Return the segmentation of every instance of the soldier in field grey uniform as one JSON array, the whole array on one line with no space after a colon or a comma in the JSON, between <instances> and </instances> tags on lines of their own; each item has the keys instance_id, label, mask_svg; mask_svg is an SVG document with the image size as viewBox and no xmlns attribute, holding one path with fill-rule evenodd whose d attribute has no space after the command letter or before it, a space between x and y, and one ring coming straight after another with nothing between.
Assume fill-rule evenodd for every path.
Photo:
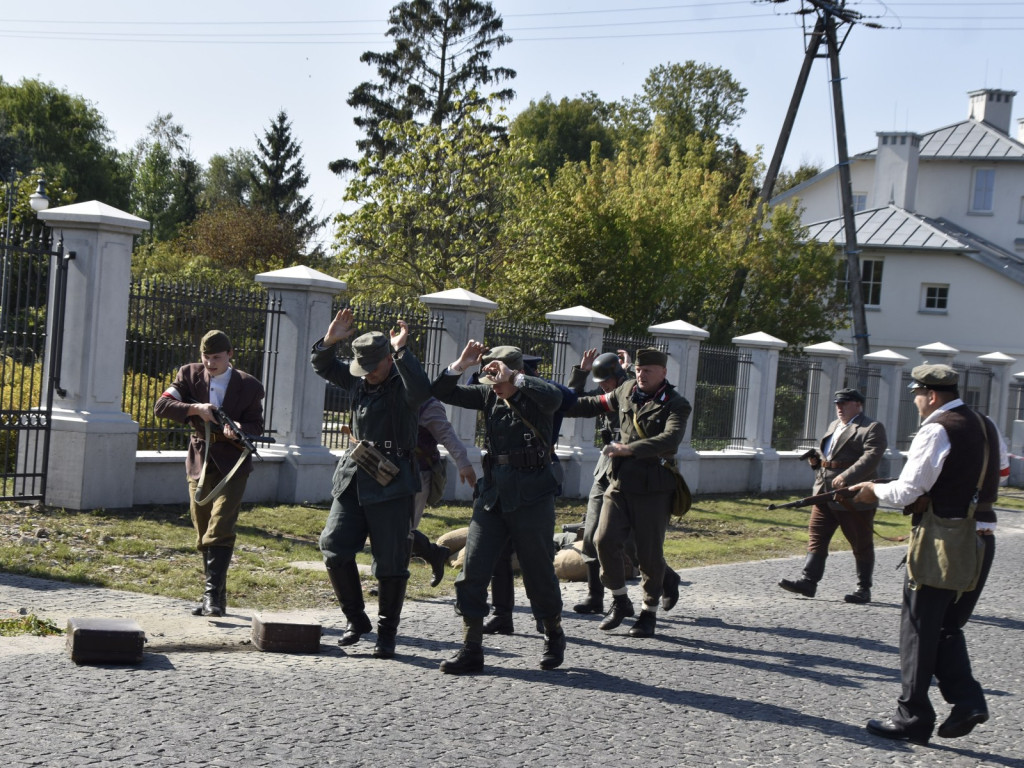
<instances>
[{"instance_id":1,"label":"soldier in field grey uniform","mask_svg":"<svg viewBox=\"0 0 1024 768\"><path fill-rule=\"evenodd\" d=\"M313 346L311 361L316 374L348 390L350 396L352 438L370 443L400 470L385 486L354 461L351 448L341 457L333 478L333 503L319 541L331 583L348 623L339 645L352 645L373 628L365 610L356 558L369 536L374 560L374 574L379 582L379 618L374 657L390 659L394 655L397 630L406 591L415 495L420 488L420 476L414 453L417 440L419 409L429 396L430 383L414 355L406 346L409 328L399 320L400 331L388 338L381 332L364 333L352 342L354 357L347 365L336 359L334 345L353 334L353 315L348 307L337 314L324 337Z\"/></svg>"},{"instance_id":2,"label":"soldier in field grey uniform","mask_svg":"<svg viewBox=\"0 0 1024 768\"><path fill-rule=\"evenodd\" d=\"M555 384L523 373L523 354L517 347L499 346L486 353L486 346L471 339L458 359L434 382L433 393L440 401L485 412L487 454L483 458L484 475L478 484L466 546L465 565L456 580L456 609L464 620L464 645L452 659L441 662L441 671L448 674L478 673L483 667L483 621L488 612L487 591L498 555L510 538L518 555L525 587L535 616L543 625L546 645L539 666L553 670L563 662L566 639L561 626L562 594L553 566L556 480L551 470L550 443L553 415L562 403L562 392ZM457 383L464 370L483 362L482 376L478 385L461 386Z\"/></svg>"}]
</instances>

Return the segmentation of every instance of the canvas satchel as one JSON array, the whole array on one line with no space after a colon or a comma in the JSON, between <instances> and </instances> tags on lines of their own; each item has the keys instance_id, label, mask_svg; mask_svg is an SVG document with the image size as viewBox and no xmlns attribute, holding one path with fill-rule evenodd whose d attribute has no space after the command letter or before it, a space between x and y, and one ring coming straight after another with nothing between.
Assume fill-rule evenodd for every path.
<instances>
[{"instance_id":1,"label":"canvas satchel","mask_svg":"<svg viewBox=\"0 0 1024 768\"><path fill-rule=\"evenodd\" d=\"M692 505L692 494L684 478L676 465L674 460L662 458L659 461L662 467L669 470L674 476L675 482L675 489L673 498L672 517L682 517L688 512ZM641 438L646 439L647 435L639 423L634 412L633 417L634 426Z\"/></svg>"},{"instance_id":2,"label":"canvas satchel","mask_svg":"<svg viewBox=\"0 0 1024 768\"><path fill-rule=\"evenodd\" d=\"M981 487L990 457L987 430L980 416L976 413L981 424L985 440L984 457L976 490L968 508L966 518L945 518L935 515L930 500L918 525L913 528L908 546L907 565L909 585L912 590L924 586L952 590L960 593L972 591L976 587L982 567L985 546L977 533L974 515Z\"/></svg>"}]
</instances>

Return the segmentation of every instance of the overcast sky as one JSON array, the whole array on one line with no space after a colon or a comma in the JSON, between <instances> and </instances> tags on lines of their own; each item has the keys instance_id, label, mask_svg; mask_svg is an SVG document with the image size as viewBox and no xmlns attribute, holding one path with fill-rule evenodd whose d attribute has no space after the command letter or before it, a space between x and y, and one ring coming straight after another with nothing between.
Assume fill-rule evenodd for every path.
<instances>
[{"instance_id":1,"label":"overcast sky","mask_svg":"<svg viewBox=\"0 0 1024 768\"><path fill-rule=\"evenodd\" d=\"M173 3L102 0L48 0L44 3L4 3L0 13L0 74L8 83L35 76L87 98L104 114L120 148L131 147L157 113L171 113L190 135L192 153L202 162L233 147L251 148L280 108L286 109L302 147L312 195L322 216L340 210L344 183L325 168L332 159L356 156L353 112L344 102L354 86L376 74L358 58L366 50L385 51L391 47L384 33L391 0L270 2L266 0L179 0ZM711 0L672 3L655 0L495 0L513 42L499 52L493 63L517 70L511 115L548 93L556 100L591 90L607 101L638 93L648 72L657 65L692 60L728 69L748 92L745 115L735 137L748 152L763 145L766 160L773 151L804 55L801 1ZM841 51L842 85L851 154L874 147L876 131L936 129L967 117L967 91L988 87L1022 91L1014 106L1013 136L1024 110L1024 2L958 0L854 0L845 4L882 29L853 26ZM791 170L803 162L833 165L835 147L827 60L816 60L784 163Z\"/></svg>"}]
</instances>

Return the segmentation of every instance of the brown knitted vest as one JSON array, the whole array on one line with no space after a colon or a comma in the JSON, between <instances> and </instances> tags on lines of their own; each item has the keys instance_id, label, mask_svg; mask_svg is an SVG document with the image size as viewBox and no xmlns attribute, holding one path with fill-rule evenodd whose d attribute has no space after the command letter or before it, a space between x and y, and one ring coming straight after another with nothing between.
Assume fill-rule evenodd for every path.
<instances>
[{"instance_id":1,"label":"brown knitted vest","mask_svg":"<svg viewBox=\"0 0 1024 768\"><path fill-rule=\"evenodd\" d=\"M976 487L984 456L984 439L989 441L989 458L979 498L979 507L974 514L977 520L985 522L996 522L996 517L992 507L998 495L1000 445L995 427L986 417L981 417L985 427L984 433L974 412L966 404L942 413L935 419L946 431L950 441L951 448L938 478L929 492L935 514L940 517L965 517Z\"/></svg>"}]
</instances>

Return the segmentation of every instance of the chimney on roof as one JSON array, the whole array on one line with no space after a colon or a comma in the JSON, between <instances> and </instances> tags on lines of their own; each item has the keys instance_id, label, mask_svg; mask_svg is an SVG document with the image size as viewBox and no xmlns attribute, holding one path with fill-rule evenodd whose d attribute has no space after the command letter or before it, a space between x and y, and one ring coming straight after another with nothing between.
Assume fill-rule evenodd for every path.
<instances>
[{"instance_id":1,"label":"chimney on roof","mask_svg":"<svg viewBox=\"0 0 1024 768\"><path fill-rule=\"evenodd\" d=\"M1017 92L998 89L984 89L969 92L969 117L985 123L1006 135L1009 135L1013 98Z\"/></svg>"},{"instance_id":2,"label":"chimney on roof","mask_svg":"<svg viewBox=\"0 0 1024 768\"><path fill-rule=\"evenodd\" d=\"M912 132L878 132L878 139L872 196L870 204L874 209L890 203L909 211L914 211L918 173L921 136Z\"/></svg>"}]
</instances>

